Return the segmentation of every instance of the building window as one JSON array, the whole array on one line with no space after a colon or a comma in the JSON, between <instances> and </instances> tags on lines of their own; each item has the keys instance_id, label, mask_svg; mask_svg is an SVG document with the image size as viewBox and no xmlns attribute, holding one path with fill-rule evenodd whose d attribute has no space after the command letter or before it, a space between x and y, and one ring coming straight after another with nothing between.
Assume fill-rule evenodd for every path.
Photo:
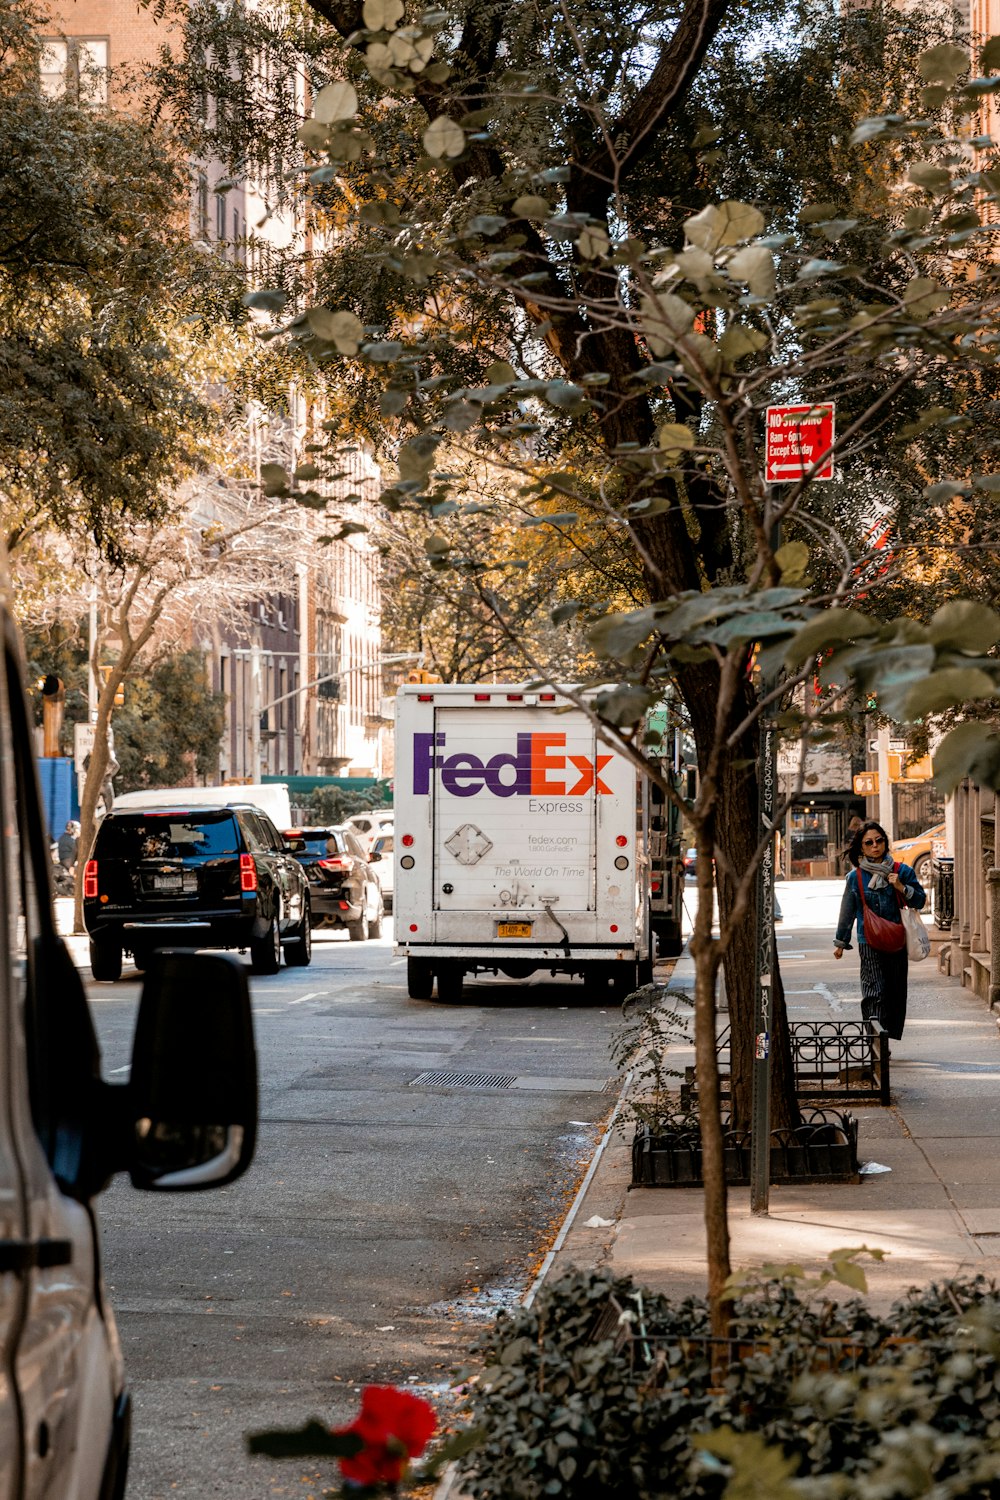
<instances>
[{"instance_id":1,"label":"building window","mask_svg":"<svg viewBox=\"0 0 1000 1500\"><path fill-rule=\"evenodd\" d=\"M216 237L220 244L224 244L226 237L226 206L224 194L216 193Z\"/></svg>"},{"instance_id":2,"label":"building window","mask_svg":"<svg viewBox=\"0 0 1000 1500\"><path fill-rule=\"evenodd\" d=\"M40 78L42 93L50 97L68 96L83 104L95 105L107 103L108 93L109 45L107 38L43 38L40 60Z\"/></svg>"},{"instance_id":3,"label":"building window","mask_svg":"<svg viewBox=\"0 0 1000 1500\"><path fill-rule=\"evenodd\" d=\"M195 206L196 222L196 236L203 240L207 240L209 236L208 182L206 177L203 173L199 173L196 182L196 202Z\"/></svg>"}]
</instances>

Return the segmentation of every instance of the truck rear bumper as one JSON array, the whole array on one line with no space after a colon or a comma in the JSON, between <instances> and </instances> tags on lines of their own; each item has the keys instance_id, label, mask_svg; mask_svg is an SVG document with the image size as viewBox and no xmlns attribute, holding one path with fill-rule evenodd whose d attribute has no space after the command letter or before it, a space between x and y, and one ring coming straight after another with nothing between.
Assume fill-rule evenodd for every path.
<instances>
[{"instance_id":1,"label":"truck rear bumper","mask_svg":"<svg viewBox=\"0 0 1000 1500\"><path fill-rule=\"evenodd\" d=\"M490 968L499 967L506 963L535 963L539 965L554 963L580 964L589 962L638 961L640 954L637 944L614 947L607 945L579 945L563 946L516 944L466 944L397 942L394 946L396 956L433 962L437 960L460 960Z\"/></svg>"}]
</instances>

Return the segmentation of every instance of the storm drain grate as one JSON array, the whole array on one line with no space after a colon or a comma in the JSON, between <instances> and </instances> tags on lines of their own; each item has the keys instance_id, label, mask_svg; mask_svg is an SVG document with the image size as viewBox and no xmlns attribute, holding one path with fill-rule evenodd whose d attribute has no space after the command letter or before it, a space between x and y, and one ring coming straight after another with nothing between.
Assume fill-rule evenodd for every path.
<instances>
[{"instance_id":1,"label":"storm drain grate","mask_svg":"<svg viewBox=\"0 0 1000 1500\"><path fill-rule=\"evenodd\" d=\"M411 1081L411 1086L417 1085L443 1087L509 1089L516 1081L517 1075L488 1073L484 1072L473 1073L440 1069L424 1071Z\"/></svg>"}]
</instances>

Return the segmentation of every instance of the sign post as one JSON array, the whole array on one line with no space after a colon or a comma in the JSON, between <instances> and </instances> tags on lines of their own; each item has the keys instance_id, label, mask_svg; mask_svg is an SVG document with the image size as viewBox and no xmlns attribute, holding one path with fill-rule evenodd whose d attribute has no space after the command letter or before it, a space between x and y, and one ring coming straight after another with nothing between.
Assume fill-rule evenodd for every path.
<instances>
[{"instance_id":1,"label":"sign post","mask_svg":"<svg viewBox=\"0 0 1000 1500\"><path fill-rule=\"evenodd\" d=\"M773 819L777 770L777 735L772 712L767 712L759 722L758 782L760 827L767 840L757 874L756 895L757 940L751 1135L750 1198L751 1213L766 1216L769 1204L770 1155L770 1050L772 1023L774 960L774 912L775 846Z\"/></svg>"},{"instance_id":2,"label":"sign post","mask_svg":"<svg viewBox=\"0 0 1000 1500\"><path fill-rule=\"evenodd\" d=\"M811 480L829 481L834 479L835 406L831 401L812 404L771 405L766 408L765 482L769 484L799 482L809 475Z\"/></svg>"}]
</instances>

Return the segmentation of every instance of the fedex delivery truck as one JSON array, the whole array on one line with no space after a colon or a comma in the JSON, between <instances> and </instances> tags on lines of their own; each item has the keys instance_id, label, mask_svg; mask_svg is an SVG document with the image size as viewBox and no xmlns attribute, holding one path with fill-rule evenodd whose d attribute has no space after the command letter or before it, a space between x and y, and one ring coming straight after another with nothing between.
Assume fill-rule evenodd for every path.
<instances>
[{"instance_id":1,"label":"fedex delivery truck","mask_svg":"<svg viewBox=\"0 0 1000 1500\"><path fill-rule=\"evenodd\" d=\"M460 1000L465 975L496 971L517 979L538 971L580 974L588 984L623 996L652 977L649 883L647 783L628 759L602 742L587 714L568 706L558 692L519 685L406 684L397 695L394 790L396 871L394 896L396 953L406 958L410 997L430 999L435 981L441 1001Z\"/></svg>"}]
</instances>

